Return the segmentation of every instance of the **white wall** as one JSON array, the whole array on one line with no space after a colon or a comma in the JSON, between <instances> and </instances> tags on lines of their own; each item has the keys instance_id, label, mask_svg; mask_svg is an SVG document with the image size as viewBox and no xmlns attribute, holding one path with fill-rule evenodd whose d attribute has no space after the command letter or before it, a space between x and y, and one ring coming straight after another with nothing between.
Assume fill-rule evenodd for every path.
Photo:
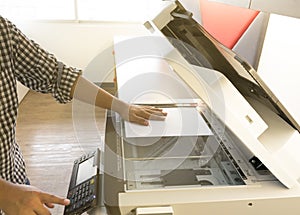
<instances>
[{"instance_id":1,"label":"white wall","mask_svg":"<svg viewBox=\"0 0 300 215\"><path fill-rule=\"evenodd\" d=\"M38 43L44 48L55 55L58 59L71 66L84 69L93 59L97 55L102 52L103 54L103 63L101 68L95 68L95 73L86 75L96 81L101 81L101 77L97 80L97 74L105 73L106 71L110 70L114 67L113 48L113 37L119 35L143 35L146 31L142 24L134 23L95 22L86 22L82 23L70 22L58 22L54 21L52 22L41 21L37 22L29 22L15 23L30 39L32 39ZM19 85L19 96L21 100L26 93L27 89ZM108 79L112 79L111 75Z\"/></svg>"},{"instance_id":2,"label":"white wall","mask_svg":"<svg viewBox=\"0 0 300 215\"><path fill-rule=\"evenodd\" d=\"M299 101L300 97L299 82L300 84L300 62L299 58L300 42L300 19L293 18L279 15L271 14L261 55L258 70L258 72L263 79L278 98L300 124L300 105Z\"/></svg>"}]
</instances>

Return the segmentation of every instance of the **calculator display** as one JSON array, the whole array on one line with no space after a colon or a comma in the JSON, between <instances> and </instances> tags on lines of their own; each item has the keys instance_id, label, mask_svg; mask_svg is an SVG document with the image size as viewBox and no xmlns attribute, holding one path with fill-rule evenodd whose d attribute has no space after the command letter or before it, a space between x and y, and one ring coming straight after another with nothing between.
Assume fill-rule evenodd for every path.
<instances>
[{"instance_id":1,"label":"calculator display","mask_svg":"<svg viewBox=\"0 0 300 215\"><path fill-rule=\"evenodd\" d=\"M85 181L93 176L97 174L97 166L92 164L94 163L94 157L92 157L80 163L78 169L77 175L76 184L77 185Z\"/></svg>"}]
</instances>

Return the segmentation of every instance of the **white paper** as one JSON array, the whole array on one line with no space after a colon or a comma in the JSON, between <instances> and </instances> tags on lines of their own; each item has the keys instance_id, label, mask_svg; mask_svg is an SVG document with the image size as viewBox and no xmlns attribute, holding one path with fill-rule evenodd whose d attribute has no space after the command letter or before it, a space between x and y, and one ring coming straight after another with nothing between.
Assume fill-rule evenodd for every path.
<instances>
[{"instance_id":1,"label":"white paper","mask_svg":"<svg viewBox=\"0 0 300 215\"><path fill-rule=\"evenodd\" d=\"M174 136L199 136L212 135L211 131L202 117L198 112L196 108L192 107L180 107L175 108L164 108L163 111L169 113L164 121L150 120L149 122L149 126L145 126L139 125L125 121L125 134L126 138L135 137L151 137Z\"/></svg>"}]
</instances>

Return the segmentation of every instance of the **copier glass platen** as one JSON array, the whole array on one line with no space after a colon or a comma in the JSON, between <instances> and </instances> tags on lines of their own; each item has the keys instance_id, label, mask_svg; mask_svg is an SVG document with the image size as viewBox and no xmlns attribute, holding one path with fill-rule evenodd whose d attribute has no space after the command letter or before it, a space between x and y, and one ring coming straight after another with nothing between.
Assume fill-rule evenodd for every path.
<instances>
[{"instance_id":1,"label":"copier glass platen","mask_svg":"<svg viewBox=\"0 0 300 215\"><path fill-rule=\"evenodd\" d=\"M299 125L267 87L250 65L240 57L220 44L195 21L192 14L177 1L163 1L165 5L154 19L144 24L150 37L135 38L133 43L118 43L114 48L116 64L116 79L119 98L128 102L157 106L163 108L167 111L176 108L180 111L188 108L195 110L203 120L210 132L203 134L149 136L145 135L130 136L126 134L128 125L115 113L107 114L105 139L104 174L104 203L111 214L133 215L144 214L174 214L178 215L219 214L281 214L285 213L298 214L300 210L300 192ZM162 56L154 58L152 50L142 58L134 57L128 60L121 55L157 48ZM172 102L158 102L160 95L168 95ZM158 73L152 72L161 69ZM151 99L154 94L155 100ZM184 95L185 90L189 92Z\"/></svg>"},{"instance_id":2,"label":"copier glass platen","mask_svg":"<svg viewBox=\"0 0 300 215\"><path fill-rule=\"evenodd\" d=\"M205 105L200 103L199 115L201 114L213 133L207 136L182 136L126 138L124 123L119 115L113 114L108 115L106 127L106 151L109 154L117 154L117 156L105 156L105 164L104 187L104 201L109 211L113 214L138 214L137 211L146 207L150 212L144 214L152 214L152 210L156 211L157 205L163 211L169 208L172 203L179 201L187 202L189 198L185 199L183 195L198 195L199 199L203 199L206 192L214 192L214 189L224 190L224 192L230 192L230 186L233 189L246 189L246 185L254 185L258 182L269 181L279 182L276 178L260 161L255 158L251 161L242 153L239 144L242 145L239 139L228 130L222 132L222 136L219 136L216 123L222 123L216 119ZM121 203L120 196L134 200L126 207L121 207ZM174 204L171 208L172 213L165 213L168 214L180 214L172 209L177 207ZM198 214L193 209L189 214ZM185 192L180 198L180 192ZM157 203L148 204L154 200ZM163 203L158 199L163 198ZM188 206L188 201L184 207ZM214 125L209 124L213 121ZM162 212L156 214L165 214ZM223 125L219 125L221 129Z\"/></svg>"},{"instance_id":3,"label":"copier glass platen","mask_svg":"<svg viewBox=\"0 0 300 215\"><path fill-rule=\"evenodd\" d=\"M256 181L271 180L277 180L266 167L262 166L257 167L251 165L239 151L237 145L239 140L227 131L223 137L219 137L216 131L213 130L213 134L206 136L183 136L157 137L126 138L124 131L124 124L118 115L113 114L108 118L107 125L107 147L112 141L118 144L118 149L124 159L122 163L124 180L125 184L124 189L128 191L159 189L178 189L186 187L227 186L241 186L252 183ZM207 119L211 119L210 113L202 105L200 114L207 115ZM121 129L117 131L114 129Z\"/></svg>"}]
</instances>

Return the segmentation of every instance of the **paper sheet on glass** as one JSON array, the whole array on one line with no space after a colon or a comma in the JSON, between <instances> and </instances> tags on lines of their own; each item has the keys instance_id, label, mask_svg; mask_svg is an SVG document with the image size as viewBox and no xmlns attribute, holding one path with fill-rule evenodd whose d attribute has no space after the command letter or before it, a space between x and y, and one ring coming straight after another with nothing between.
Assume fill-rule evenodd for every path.
<instances>
[{"instance_id":1,"label":"paper sheet on glass","mask_svg":"<svg viewBox=\"0 0 300 215\"><path fill-rule=\"evenodd\" d=\"M180 108L164 108L163 110L168 113L167 117L164 121L150 120L149 122L149 126L145 126L139 125L125 121L125 134L126 138L137 137L145 137L180 136L203 136L212 135L211 131L202 117L198 112L196 108L192 107L184 107Z\"/></svg>"}]
</instances>

